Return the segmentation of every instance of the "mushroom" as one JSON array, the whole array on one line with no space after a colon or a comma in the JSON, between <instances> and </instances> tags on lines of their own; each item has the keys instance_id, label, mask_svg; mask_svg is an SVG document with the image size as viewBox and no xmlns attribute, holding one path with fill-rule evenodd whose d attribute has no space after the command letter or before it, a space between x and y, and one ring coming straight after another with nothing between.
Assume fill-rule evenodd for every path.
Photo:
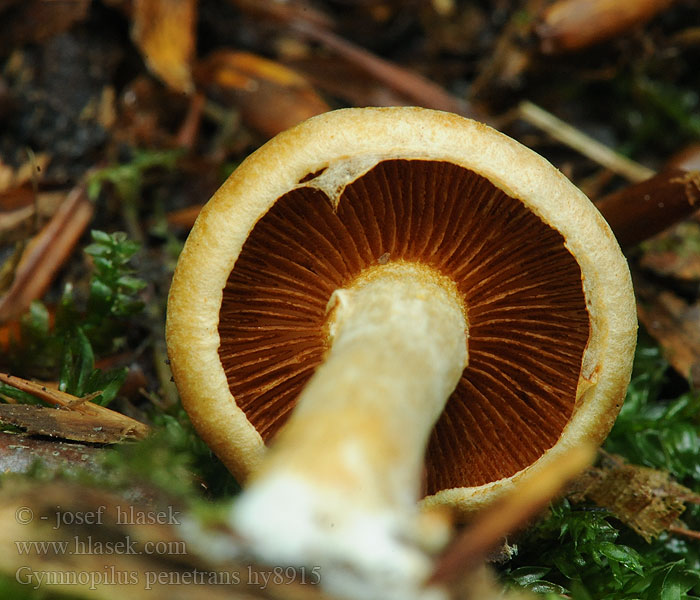
<instances>
[{"instance_id":1,"label":"mushroom","mask_svg":"<svg viewBox=\"0 0 700 600\"><path fill-rule=\"evenodd\" d=\"M629 379L636 336L635 304L628 267L608 226L587 198L543 158L492 128L452 114L420 108L342 109L317 116L275 137L245 160L202 210L179 259L168 302L167 341L175 381L195 428L246 489L233 510L233 524L258 557L275 564L322 566L323 583L346 596L407 597L429 572L430 560L421 547L419 508L445 505L462 515L480 509L536 475L577 443L600 443L616 419Z\"/></svg>"}]
</instances>

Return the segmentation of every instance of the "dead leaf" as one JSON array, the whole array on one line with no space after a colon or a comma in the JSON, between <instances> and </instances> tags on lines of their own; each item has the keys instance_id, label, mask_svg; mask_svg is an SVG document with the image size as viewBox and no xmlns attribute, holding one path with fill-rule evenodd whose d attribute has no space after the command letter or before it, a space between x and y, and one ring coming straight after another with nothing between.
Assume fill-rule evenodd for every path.
<instances>
[{"instance_id":1,"label":"dead leaf","mask_svg":"<svg viewBox=\"0 0 700 600\"><path fill-rule=\"evenodd\" d=\"M205 87L213 93L235 102L241 111L244 122L269 138L310 117L330 110L329 106L317 93L305 77L279 63L251 53L226 50L219 50L209 55L198 65L196 73L198 83Z\"/></svg>"},{"instance_id":2,"label":"dead leaf","mask_svg":"<svg viewBox=\"0 0 700 600\"><path fill-rule=\"evenodd\" d=\"M578 50L614 37L647 22L656 15L671 6L674 0L558 0L545 9L536 28L542 51L549 54Z\"/></svg>"},{"instance_id":3,"label":"dead leaf","mask_svg":"<svg viewBox=\"0 0 700 600\"><path fill-rule=\"evenodd\" d=\"M695 220L688 220L678 224L667 231L657 236L642 246L643 252L638 263L641 267L663 277L671 277L683 282L700 282L700 255L698 251L700 240L700 224Z\"/></svg>"},{"instance_id":4,"label":"dead leaf","mask_svg":"<svg viewBox=\"0 0 700 600\"><path fill-rule=\"evenodd\" d=\"M191 65L195 50L196 34L197 0L133 0L131 36L141 51L149 68L169 86L175 90L186 93L193 92Z\"/></svg>"},{"instance_id":5,"label":"dead leaf","mask_svg":"<svg viewBox=\"0 0 700 600\"><path fill-rule=\"evenodd\" d=\"M668 530L683 512L687 501L699 501L700 497L687 488L672 480L668 472L626 463L623 458L614 455L607 458L601 467L590 468L584 475L575 481L568 496L574 501L589 500L600 506L605 508L649 542L663 532Z\"/></svg>"},{"instance_id":6,"label":"dead leaf","mask_svg":"<svg viewBox=\"0 0 700 600\"><path fill-rule=\"evenodd\" d=\"M15 206L9 210L0 210L0 242L7 243L22 241L30 237L34 232L35 227L54 215L61 205L65 198L65 193L60 191L52 192L41 192L37 194L30 186L23 186L0 194L0 207Z\"/></svg>"},{"instance_id":7,"label":"dead leaf","mask_svg":"<svg viewBox=\"0 0 700 600\"><path fill-rule=\"evenodd\" d=\"M670 291L660 290L646 281L640 273L634 275L634 284L639 301L637 306L639 319L649 333L662 347L666 358L676 371L695 384L700 384L700 305L687 303Z\"/></svg>"},{"instance_id":8,"label":"dead leaf","mask_svg":"<svg viewBox=\"0 0 700 600\"><path fill-rule=\"evenodd\" d=\"M0 193L5 193L10 190L15 189L22 188L29 184L38 180L46 169L50 161L50 156L46 153L37 153L31 155L27 160L18 167L12 167L3 163L0 157ZM3 202L3 208L8 209Z\"/></svg>"}]
</instances>

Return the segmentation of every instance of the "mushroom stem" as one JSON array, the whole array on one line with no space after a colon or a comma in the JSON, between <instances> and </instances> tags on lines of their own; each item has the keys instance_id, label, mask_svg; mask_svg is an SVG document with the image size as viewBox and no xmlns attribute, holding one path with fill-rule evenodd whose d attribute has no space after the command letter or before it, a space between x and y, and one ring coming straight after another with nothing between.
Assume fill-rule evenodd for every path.
<instances>
[{"instance_id":1,"label":"mushroom stem","mask_svg":"<svg viewBox=\"0 0 700 600\"><path fill-rule=\"evenodd\" d=\"M431 430L467 364L467 328L464 306L453 282L430 268L410 263L392 263L371 268L349 287L335 292L329 304L328 326L330 347L324 363L319 367L303 391L293 413L235 508L235 526L262 558L275 563L321 565L325 576L336 566L348 566L366 582L373 579L406 581L427 576L428 560L419 550L417 535L417 506L426 447Z\"/></svg>"}]
</instances>

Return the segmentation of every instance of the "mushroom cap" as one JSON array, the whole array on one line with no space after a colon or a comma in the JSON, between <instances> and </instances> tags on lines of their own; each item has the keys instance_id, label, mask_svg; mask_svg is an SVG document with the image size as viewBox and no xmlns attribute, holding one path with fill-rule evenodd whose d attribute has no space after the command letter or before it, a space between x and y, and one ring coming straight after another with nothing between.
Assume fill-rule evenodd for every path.
<instances>
[{"instance_id":1,"label":"mushroom cap","mask_svg":"<svg viewBox=\"0 0 700 600\"><path fill-rule=\"evenodd\" d=\"M426 505L446 504L466 513L496 499L520 480L536 476L546 465L580 442L599 443L606 437L622 404L630 375L638 325L629 268L609 227L587 197L546 160L510 138L482 124L446 112L404 107L343 109L319 115L275 137L243 161L202 210L180 256L169 295L166 334L172 371L184 405L197 431L240 481L257 468L265 452L265 444L283 423L297 392L323 358L325 305L333 289L369 266L391 260L422 260L423 252L434 267L455 279L464 292L468 318L470 362L429 444ZM260 305L250 294L270 291L274 305ZM272 347L282 354L271 360L263 355ZM402 229L412 234L410 243L400 243ZM289 332L292 321L301 325L301 333ZM271 259L257 253L274 246ZM386 198L394 198L391 212L385 206ZM296 313L310 305L308 318ZM430 460L443 465L431 472ZM439 222L438 233L425 232ZM472 230L457 231L464 221ZM350 259L339 255L352 247ZM379 232L379 222L392 231ZM256 408L257 397L268 404ZM453 474L446 466L459 463ZM371 231L359 234L367 222Z\"/></svg>"}]
</instances>

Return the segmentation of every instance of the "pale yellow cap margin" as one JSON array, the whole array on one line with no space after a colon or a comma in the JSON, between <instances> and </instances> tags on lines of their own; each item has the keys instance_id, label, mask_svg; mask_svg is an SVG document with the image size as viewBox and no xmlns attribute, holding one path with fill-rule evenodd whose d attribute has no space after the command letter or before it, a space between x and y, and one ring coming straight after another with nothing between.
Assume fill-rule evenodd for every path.
<instances>
[{"instance_id":1,"label":"pale yellow cap margin","mask_svg":"<svg viewBox=\"0 0 700 600\"><path fill-rule=\"evenodd\" d=\"M349 158L367 156L369 163L388 158L418 158L444 160L479 172L514 198L519 198L546 222L561 232L580 265L592 324L575 413L557 444L533 465L511 477L477 487L446 490L424 500L425 505L446 504L468 513L500 497L520 480L538 475L542 468L582 440L600 443L608 432L620 408L629 381L637 331L635 301L628 267L610 228L587 198L545 159L510 138L482 124L452 114L425 109L423 108L350 108L322 114L276 136L242 162L202 210L180 256L169 294L166 337L172 369L183 403L199 434L241 482L259 463L266 449L261 438L234 402L218 354L218 322L223 288L249 232L276 200L296 185L304 175Z\"/></svg>"}]
</instances>

